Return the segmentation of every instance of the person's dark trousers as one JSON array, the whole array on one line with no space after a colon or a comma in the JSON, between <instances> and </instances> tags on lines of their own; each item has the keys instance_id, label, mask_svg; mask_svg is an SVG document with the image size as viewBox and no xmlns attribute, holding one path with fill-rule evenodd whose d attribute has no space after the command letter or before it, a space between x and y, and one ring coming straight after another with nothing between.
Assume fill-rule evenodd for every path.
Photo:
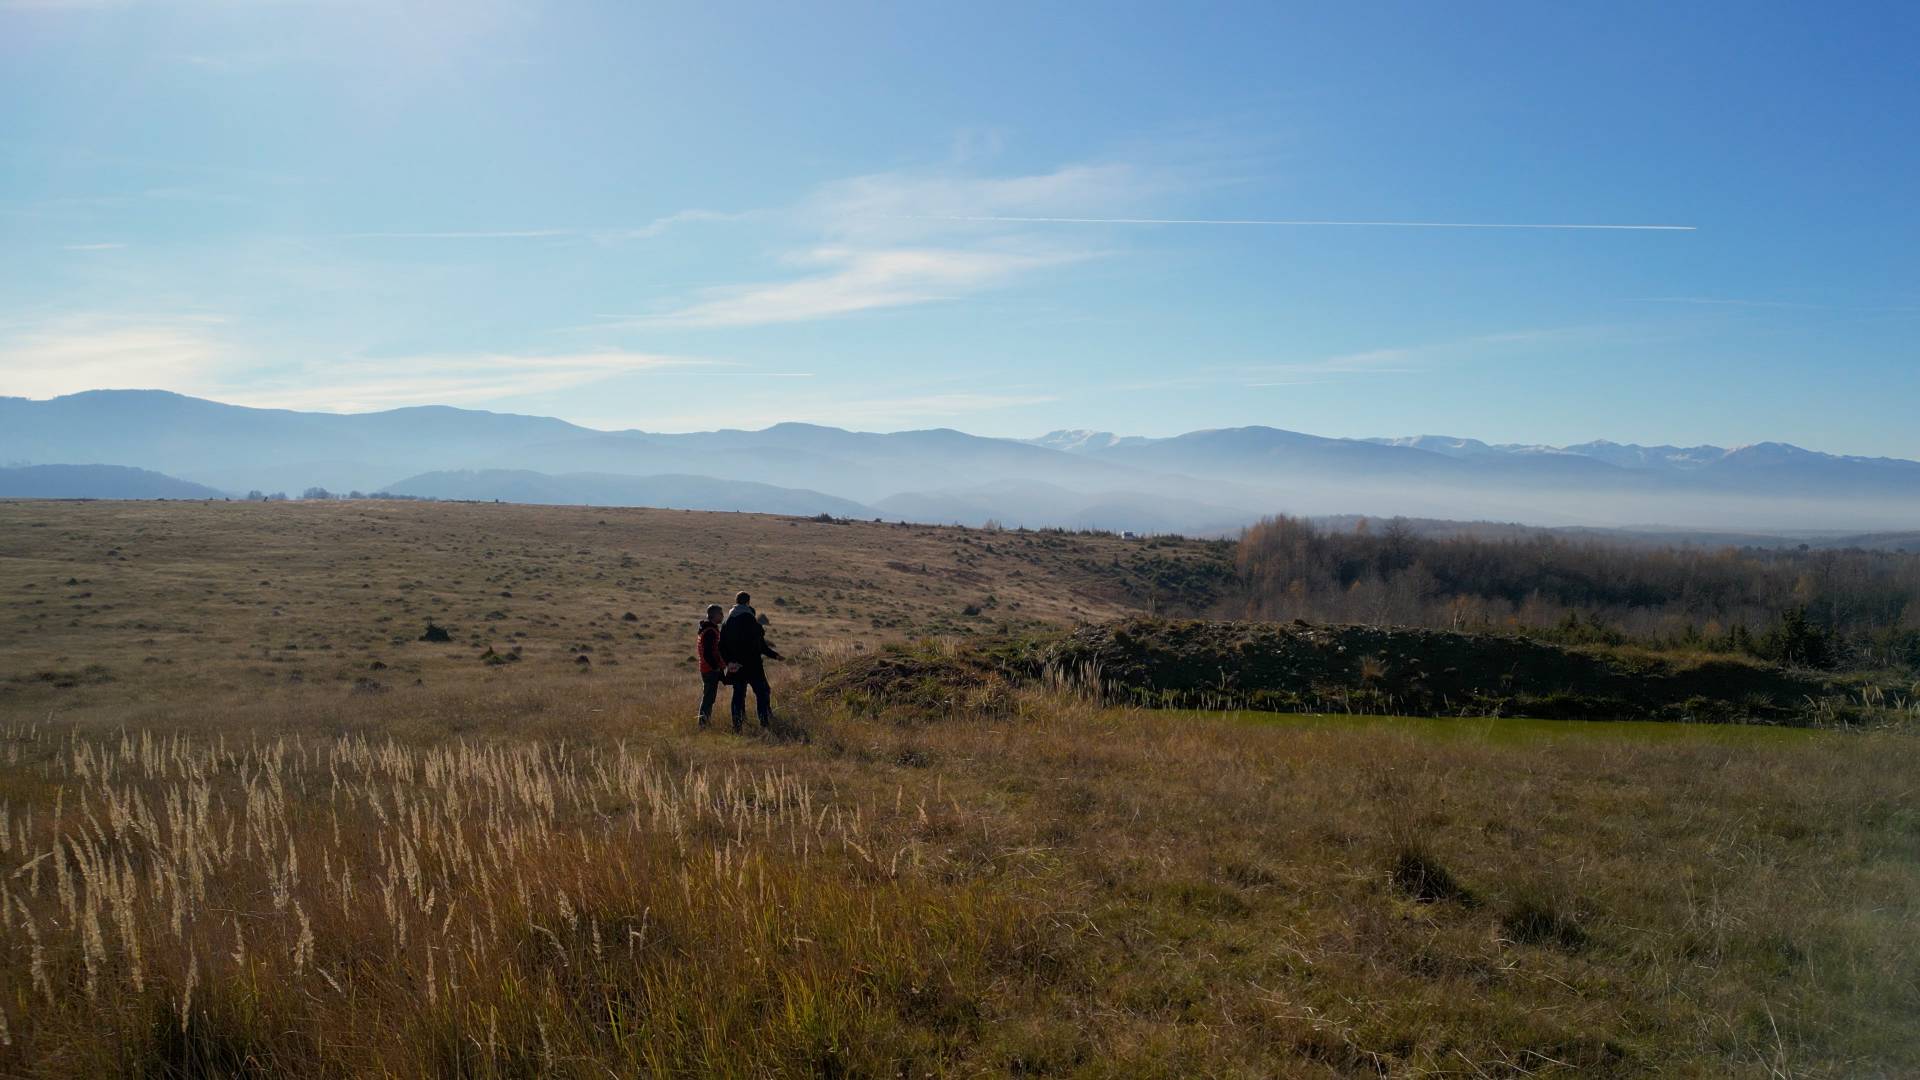
<instances>
[{"instance_id":1,"label":"person's dark trousers","mask_svg":"<svg viewBox=\"0 0 1920 1080\"><path fill-rule=\"evenodd\" d=\"M745 701L748 688L751 687L754 693L758 718L763 729L771 724L770 688L763 667L755 664L740 671L734 684L731 703L732 726L737 733L742 729L745 715Z\"/></svg>"},{"instance_id":2,"label":"person's dark trousers","mask_svg":"<svg viewBox=\"0 0 1920 1080\"><path fill-rule=\"evenodd\" d=\"M699 723L701 727L707 726L714 706L721 681L721 672L707 672L702 674L703 686L702 697L699 712Z\"/></svg>"}]
</instances>

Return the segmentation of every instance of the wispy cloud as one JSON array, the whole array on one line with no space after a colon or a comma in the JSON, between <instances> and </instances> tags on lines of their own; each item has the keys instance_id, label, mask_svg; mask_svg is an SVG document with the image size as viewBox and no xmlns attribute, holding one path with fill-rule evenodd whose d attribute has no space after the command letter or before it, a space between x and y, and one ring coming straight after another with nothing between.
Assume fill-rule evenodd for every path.
<instances>
[{"instance_id":1,"label":"wispy cloud","mask_svg":"<svg viewBox=\"0 0 1920 1080\"><path fill-rule=\"evenodd\" d=\"M725 361L622 350L588 350L554 353L454 353L421 355L321 357L263 367L259 353L236 340L230 322L217 316L122 317L85 314L19 330L0 340L0 383L8 393L41 398L101 388L166 389L255 406L350 411L423 404L471 404L573 388L621 375L678 369L727 368Z\"/></svg>"},{"instance_id":2,"label":"wispy cloud","mask_svg":"<svg viewBox=\"0 0 1920 1080\"><path fill-rule=\"evenodd\" d=\"M698 209L690 209L663 216L639 226L555 227L422 231L374 231L343 234L345 239L448 241L479 240L581 239L604 243L654 238L674 228L690 224L730 222L749 217L751 213L729 213Z\"/></svg>"},{"instance_id":3,"label":"wispy cloud","mask_svg":"<svg viewBox=\"0 0 1920 1080\"><path fill-rule=\"evenodd\" d=\"M957 166L862 175L824 184L780 217L812 237L782 259L804 272L789 278L708 289L654 315L622 320L626 326L735 327L797 322L958 299L1007 285L1032 271L1095 258L1111 251L1055 227L1063 225L1329 227L1693 232L1694 226L1671 224L1172 218L1127 214L1157 196L1205 183L1179 167L1147 167L1121 162L1092 162L1025 175L982 176Z\"/></svg>"},{"instance_id":4,"label":"wispy cloud","mask_svg":"<svg viewBox=\"0 0 1920 1080\"><path fill-rule=\"evenodd\" d=\"M833 247L815 249L793 260L824 269L790 281L710 289L679 309L627 323L640 326L735 327L798 322L955 298L991 286L1028 271L1069 262L1082 256L1068 252L922 248L857 248Z\"/></svg>"},{"instance_id":5,"label":"wispy cloud","mask_svg":"<svg viewBox=\"0 0 1920 1080\"><path fill-rule=\"evenodd\" d=\"M79 243L63 245L63 250L78 252L92 252L123 249L127 247L126 243L114 242L100 242L96 243Z\"/></svg>"},{"instance_id":6,"label":"wispy cloud","mask_svg":"<svg viewBox=\"0 0 1920 1080\"><path fill-rule=\"evenodd\" d=\"M674 228L691 224L737 222L754 216L753 211L732 213L698 209L688 209L657 218L645 225L633 228L590 231L589 235L602 240L620 240L649 239L660 235Z\"/></svg>"},{"instance_id":7,"label":"wispy cloud","mask_svg":"<svg viewBox=\"0 0 1920 1080\"><path fill-rule=\"evenodd\" d=\"M1490 356L1510 358L1518 348L1590 340L1613 331L1607 327L1579 326L1496 332L1432 342L1374 348L1301 359L1248 363L1222 363L1188 366L1178 374L1156 379L1142 379L1110 387L1116 391L1139 392L1231 386L1259 389L1328 384L1352 379L1419 374L1439 366Z\"/></svg>"},{"instance_id":8,"label":"wispy cloud","mask_svg":"<svg viewBox=\"0 0 1920 1080\"><path fill-rule=\"evenodd\" d=\"M1366 377L1413 374L1430 369L1437 363L1456 362L1478 356L1509 352L1514 348L1569 342L1600 333L1600 327L1566 327L1495 332L1434 342L1377 348L1302 360L1263 364L1246 369L1250 377L1247 386L1255 388L1301 385L1306 380L1325 382L1347 377Z\"/></svg>"},{"instance_id":9,"label":"wispy cloud","mask_svg":"<svg viewBox=\"0 0 1920 1080\"><path fill-rule=\"evenodd\" d=\"M223 400L258 406L352 412L425 404L467 405L569 389L624 374L715 366L721 362L696 358L612 350L562 354L455 354L352 359L329 363L323 380L296 378L227 390Z\"/></svg>"},{"instance_id":10,"label":"wispy cloud","mask_svg":"<svg viewBox=\"0 0 1920 1080\"><path fill-rule=\"evenodd\" d=\"M1031 175L981 176L951 168L862 175L824 184L784 212L767 215L802 237L778 259L800 272L787 278L711 288L691 294L663 312L621 321L628 326L737 327L808 321L963 298L1004 285L1032 272L1097 257L1102 249L1014 227L955 227L956 216L1018 212L1043 212L1069 206L1107 208L1131 204L1161 183L1154 176L1126 164L1079 164Z\"/></svg>"},{"instance_id":11,"label":"wispy cloud","mask_svg":"<svg viewBox=\"0 0 1920 1080\"><path fill-rule=\"evenodd\" d=\"M96 388L179 388L202 387L209 374L237 359L215 330L223 320L215 316L117 318L82 314L24 329L0 342L0 381L7 393L31 397L48 397Z\"/></svg>"},{"instance_id":12,"label":"wispy cloud","mask_svg":"<svg viewBox=\"0 0 1920 1080\"><path fill-rule=\"evenodd\" d=\"M1300 386L1303 379L1323 382L1350 377L1378 377L1382 375L1414 375L1442 363L1456 363L1472 357L1511 354L1515 349L1589 338L1600 331L1594 327L1559 327L1542 331L1503 331L1407 346L1395 346L1278 363L1264 363L1248 370L1252 378L1245 383L1258 389L1267 386Z\"/></svg>"},{"instance_id":13,"label":"wispy cloud","mask_svg":"<svg viewBox=\"0 0 1920 1080\"><path fill-rule=\"evenodd\" d=\"M888 239L930 231L953 232L951 226L960 223L1022 224L1053 220L1052 215L1125 208L1175 183L1166 173L1123 163L1087 163L1062 166L1047 172L1015 176L982 176L951 170L911 170L856 176L824 185L803 202L799 213L837 236L848 237L876 234Z\"/></svg>"}]
</instances>

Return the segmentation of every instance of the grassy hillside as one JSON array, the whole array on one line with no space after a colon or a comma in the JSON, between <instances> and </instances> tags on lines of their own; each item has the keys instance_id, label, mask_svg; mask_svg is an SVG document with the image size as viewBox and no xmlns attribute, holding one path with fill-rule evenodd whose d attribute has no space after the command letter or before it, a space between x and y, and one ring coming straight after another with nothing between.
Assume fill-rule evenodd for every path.
<instances>
[{"instance_id":1,"label":"grassy hillside","mask_svg":"<svg viewBox=\"0 0 1920 1080\"><path fill-rule=\"evenodd\" d=\"M369 690L411 685L518 685L534 672L575 672L583 655L594 672L656 675L692 671L693 630L705 606L748 588L783 652L849 650L892 637L977 634L1110 617L1150 602L1163 610L1204 609L1230 574L1227 545L1197 541L1124 541L1112 536L1017 533L665 510L369 502L0 504L0 629L12 681L0 680L1 702L15 706L142 703L164 707L181 693L251 695L296 685ZM449 630L454 641L440 646L418 640L430 621ZM57 694L67 682L89 684L85 695ZM488 666L480 657L489 649L513 662Z\"/></svg>"},{"instance_id":2,"label":"grassy hillside","mask_svg":"<svg viewBox=\"0 0 1920 1080\"><path fill-rule=\"evenodd\" d=\"M1209 581L1218 548L699 514L480 506L0 504L0 987L0 1075L1321 1076L1872 1076L1920 1071L1910 1018L1920 1013L1920 821L1910 797L1920 778L1909 734L1691 725L1289 717L1113 708L1045 686L963 694L923 673L954 649L930 644L884 655L945 709L868 708L810 686L903 638L1115 615ZM698 606L742 583L756 591L792 664L775 669L784 725L774 738L694 732L687 641ZM415 641L429 618L454 631L448 645Z\"/></svg>"}]
</instances>

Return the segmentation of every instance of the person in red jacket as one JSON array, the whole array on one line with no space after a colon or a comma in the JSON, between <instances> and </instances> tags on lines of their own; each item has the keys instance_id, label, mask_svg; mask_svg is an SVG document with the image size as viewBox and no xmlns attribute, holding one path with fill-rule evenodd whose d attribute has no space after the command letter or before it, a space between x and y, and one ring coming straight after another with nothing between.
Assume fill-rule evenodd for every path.
<instances>
[{"instance_id":1,"label":"person in red jacket","mask_svg":"<svg viewBox=\"0 0 1920 1080\"><path fill-rule=\"evenodd\" d=\"M719 648L723 608L716 603L706 609L706 616L699 624L697 635L697 655L703 683L703 690L698 719L699 727L704 729L709 725L710 717L726 665Z\"/></svg>"}]
</instances>

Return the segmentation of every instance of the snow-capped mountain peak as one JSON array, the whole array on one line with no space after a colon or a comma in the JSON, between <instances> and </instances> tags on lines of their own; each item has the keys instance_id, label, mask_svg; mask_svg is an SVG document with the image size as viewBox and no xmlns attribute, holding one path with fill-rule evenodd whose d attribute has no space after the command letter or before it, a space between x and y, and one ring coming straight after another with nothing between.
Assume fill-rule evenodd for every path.
<instances>
[{"instance_id":1,"label":"snow-capped mountain peak","mask_svg":"<svg viewBox=\"0 0 1920 1080\"><path fill-rule=\"evenodd\" d=\"M1121 446L1144 444L1150 440L1141 436L1121 436L1113 433L1086 429L1059 429L1037 438L1025 440L1031 444L1069 452L1082 453L1103 450Z\"/></svg>"}]
</instances>

